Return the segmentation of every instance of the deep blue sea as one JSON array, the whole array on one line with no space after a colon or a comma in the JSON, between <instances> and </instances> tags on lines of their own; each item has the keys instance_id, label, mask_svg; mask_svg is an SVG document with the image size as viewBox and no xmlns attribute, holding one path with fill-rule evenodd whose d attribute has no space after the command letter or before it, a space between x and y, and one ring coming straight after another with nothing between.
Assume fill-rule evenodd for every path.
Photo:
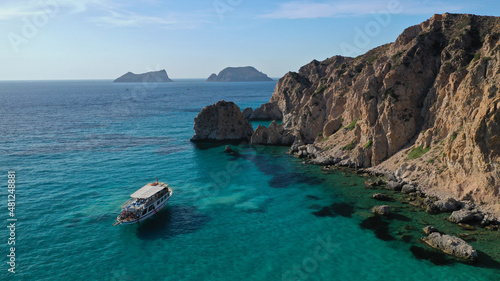
<instances>
[{"instance_id":1,"label":"deep blue sea","mask_svg":"<svg viewBox=\"0 0 500 281\"><path fill-rule=\"evenodd\" d=\"M418 242L425 214L407 213L401 208L401 215L390 221L373 219L368 209L374 205L364 187L364 178L343 171L325 172L320 167L307 165L287 154L287 147L270 147L234 146L239 155L224 154L224 146L197 146L189 141L193 133L193 119L203 107L223 99L236 102L241 108L256 107L269 100L277 82L231 83L209 83L198 80L180 80L174 83L152 84L117 84L110 81L26 81L0 82L0 213L2 224L0 228L0 280L11 280L304 280L498 280L500 269L494 261L476 266L459 263L436 254L419 256L418 249L426 249ZM123 204L134 191L157 178L169 184L175 190L168 206L154 217L138 225L112 226ZM16 274L8 272L8 245L7 174L10 169L16 173L15 244ZM400 238L405 234L411 237L409 243ZM437 224L442 217L434 217Z\"/></svg>"}]
</instances>

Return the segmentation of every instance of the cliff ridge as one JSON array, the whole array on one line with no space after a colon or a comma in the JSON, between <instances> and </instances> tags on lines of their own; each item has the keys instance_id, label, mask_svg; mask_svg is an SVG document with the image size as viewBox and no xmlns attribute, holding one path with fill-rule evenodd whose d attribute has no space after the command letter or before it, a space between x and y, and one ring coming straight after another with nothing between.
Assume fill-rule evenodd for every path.
<instances>
[{"instance_id":1,"label":"cliff ridge","mask_svg":"<svg viewBox=\"0 0 500 281\"><path fill-rule=\"evenodd\" d=\"M500 18L465 14L444 14L434 16L425 22L408 28L392 43L378 47L356 58L337 56L321 61L315 60L304 66L297 72L290 72L280 79L269 103L277 106L283 117L283 135L293 135L289 142L314 145L319 150L315 157L322 160L316 163L335 163L380 171L389 171L399 176L402 181L417 184L428 193L438 196L450 195L458 199L489 203L499 203L500 195L500 67ZM282 139L275 135L273 139Z\"/></svg>"}]
</instances>

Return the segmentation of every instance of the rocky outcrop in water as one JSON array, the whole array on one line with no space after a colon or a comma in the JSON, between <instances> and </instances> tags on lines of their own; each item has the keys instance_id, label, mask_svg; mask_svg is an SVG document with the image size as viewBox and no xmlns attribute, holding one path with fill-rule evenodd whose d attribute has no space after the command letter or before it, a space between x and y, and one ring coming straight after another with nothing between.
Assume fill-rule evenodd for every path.
<instances>
[{"instance_id":1,"label":"rocky outcrop in water","mask_svg":"<svg viewBox=\"0 0 500 281\"><path fill-rule=\"evenodd\" d=\"M423 231L426 235L430 235L430 234L435 232L439 232L434 226L430 225L427 226L422 229Z\"/></svg>"},{"instance_id":2,"label":"rocky outcrop in water","mask_svg":"<svg viewBox=\"0 0 500 281\"><path fill-rule=\"evenodd\" d=\"M291 145L294 140L294 136L284 133L283 125L275 123L277 121L273 121L268 127L262 126L260 124L251 137L251 144L270 145Z\"/></svg>"},{"instance_id":3,"label":"rocky outcrop in water","mask_svg":"<svg viewBox=\"0 0 500 281\"><path fill-rule=\"evenodd\" d=\"M190 140L194 142L205 141L234 141L249 140L253 132L253 129L251 125L243 116L238 106L232 102L227 102L223 100L211 105L203 108L196 118L194 120L194 128L195 134Z\"/></svg>"},{"instance_id":4,"label":"rocky outcrop in water","mask_svg":"<svg viewBox=\"0 0 500 281\"><path fill-rule=\"evenodd\" d=\"M390 215L391 213L391 207L388 205L379 205L381 206L376 206L371 209L371 212L377 215L386 216Z\"/></svg>"},{"instance_id":5,"label":"rocky outcrop in water","mask_svg":"<svg viewBox=\"0 0 500 281\"><path fill-rule=\"evenodd\" d=\"M215 73L210 76L207 80L209 82L234 82L257 81L273 81L267 75L250 66L244 67L228 67L224 69L217 75Z\"/></svg>"},{"instance_id":6,"label":"rocky outcrop in water","mask_svg":"<svg viewBox=\"0 0 500 281\"><path fill-rule=\"evenodd\" d=\"M455 223L460 223L477 221L478 222L482 221L482 220L484 216L480 211L473 209L474 210L464 209L460 209L462 210L455 211L451 214L448 220Z\"/></svg>"},{"instance_id":7,"label":"rocky outcrop in water","mask_svg":"<svg viewBox=\"0 0 500 281\"><path fill-rule=\"evenodd\" d=\"M477 261L477 251L470 245L462 239L457 237L439 233L440 232L432 232L426 237L421 239L428 245L445 253L464 260L471 261Z\"/></svg>"},{"instance_id":8,"label":"rocky outcrop in water","mask_svg":"<svg viewBox=\"0 0 500 281\"><path fill-rule=\"evenodd\" d=\"M275 103L265 103L267 104L263 104L258 108L254 110L250 107L243 110L243 114L247 120L266 120L270 121L275 120L282 120L282 114L277 104Z\"/></svg>"},{"instance_id":9,"label":"rocky outcrop in water","mask_svg":"<svg viewBox=\"0 0 500 281\"><path fill-rule=\"evenodd\" d=\"M158 71L154 71L141 74L135 74L131 72L129 72L114 80L113 82L118 83L141 83L139 82L148 83L173 82L168 76L166 71L165 70L162 70Z\"/></svg>"},{"instance_id":10,"label":"rocky outcrop in water","mask_svg":"<svg viewBox=\"0 0 500 281\"><path fill-rule=\"evenodd\" d=\"M419 189L430 195L497 204L500 196L500 95L498 83L500 79L500 18L457 14L445 14L434 16L425 22L408 28L392 43L378 47L356 58L336 56L322 61L314 61L304 66L297 72L290 72L279 80L270 102L277 104L283 116L283 130L304 144L314 143L319 150L314 157L322 159L318 163L334 163L356 167L372 167L397 174L397 181L411 184L418 181ZM451 205L445 203L437 208L451 209ZM413 192L407 186L404 192Z\"/></svg>"}]
</instances>

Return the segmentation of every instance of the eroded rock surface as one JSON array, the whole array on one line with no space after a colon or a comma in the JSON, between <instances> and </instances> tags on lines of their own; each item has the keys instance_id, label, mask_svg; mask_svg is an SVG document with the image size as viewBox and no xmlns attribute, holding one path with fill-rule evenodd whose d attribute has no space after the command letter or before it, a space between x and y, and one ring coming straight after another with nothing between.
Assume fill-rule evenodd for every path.
<instances>
[{"instance_id":1,"label":"eroded rock surface","mask_svg":"<svg viewBox=\"0 0 500 281\"><path fill-rule=\"evenodd\" d=\"M249 140L253 132L253 129L251 125L244 117L238 106L232 102L227 102L223 100L203 108L196 118L194 120L194 129L195 133L191 140L195 142L204 141L230 141Z\"/></svg>"}]
</instances>

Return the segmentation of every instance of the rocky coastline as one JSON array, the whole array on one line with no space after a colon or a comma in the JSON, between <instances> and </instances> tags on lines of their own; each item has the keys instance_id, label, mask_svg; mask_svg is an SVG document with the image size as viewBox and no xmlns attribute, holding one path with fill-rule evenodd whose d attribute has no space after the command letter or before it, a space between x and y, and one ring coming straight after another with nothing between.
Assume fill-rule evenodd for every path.
<instances>
[{"instance_id":1,"label":"rocky coastline","mask_svg":"<svg viewBox=\"0 0 500 281\"><path fill-rule=\"evenodd\" d=\"M434 16L421 24L406 29L395 42L377 48L357 58L333 57L322 62L314 61L300 69L298 73L290 72L280 79L270 101L255 110L248 108L238 114L237 120L282 120L281 125L274 121L267 127L259 126L255 131L236 126L237 135L246 135L243 140L255 145L275 145L290 146L289 152L307 163L323 166L324 170L350 168L353 172L369 178L366 183L367 188L381 188L405 196L406 203L428 214L447 214L447 220L463 229L481 228L490 231L498 231L500 224L500 173L498 169L500 162L500 92L495 82L500 80L500 18L469 15L444 14ZM461 238L434 231L431 225L424 230L427 236L421 239L426 244L456 258L474 262L478 257L474 249ZM387 205L374 206L372 212L377 216L391 216L391 206ZM391 197L383 194L373 194L373 200L392 201Z\"/></svg>"},{"instance_id":2,"label":"rocky coastline","mask_svg":"<svg viewBox=\"0 0 500 281\"><path fill-rule=\"evenodd\" d=\"M294 136L284 145L292 145L293 150L300 146L313 144L318 150L311 162L319 164L334 164L392 172L402 177L408 183L418 183L420 190L437 197L452 197L458 200L474 201L477 205L488 204L491 212L500 215L500 91L497 83L500 79L500 18L460 14L443 14L434 16L425 22L408 28L392 43L378 47L356 58L336 56L322 61L314 61L304 66L297 72L290 72L280 79L268 104L276 104L282 113L283 134Z\"/></svg>"}]
</instances>

